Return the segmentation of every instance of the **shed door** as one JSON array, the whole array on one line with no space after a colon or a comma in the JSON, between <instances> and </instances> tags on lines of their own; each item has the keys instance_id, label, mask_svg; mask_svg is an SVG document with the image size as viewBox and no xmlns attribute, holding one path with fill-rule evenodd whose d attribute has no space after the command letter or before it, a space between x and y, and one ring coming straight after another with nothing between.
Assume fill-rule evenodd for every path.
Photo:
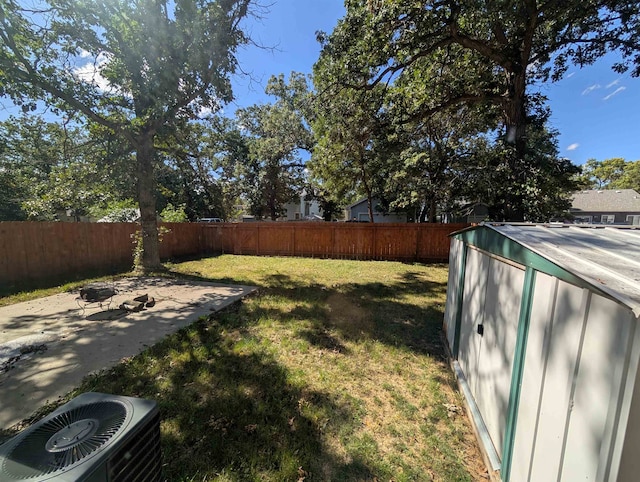
<instances>
[{"instance_id":1,"label":"shed door","mask_svg":"<svg viewBox=\"0 0 640 482\"><path fill-rule=\"evenodd\" d=\"M504 435L505 433L512 371L524 277L524 270L501 261L474 250L468 252L459 358L474 397L497 452L501 456ZM478 325L482 325L484 330L482 335L478 334Z\"/></svg>"}]
</instances>

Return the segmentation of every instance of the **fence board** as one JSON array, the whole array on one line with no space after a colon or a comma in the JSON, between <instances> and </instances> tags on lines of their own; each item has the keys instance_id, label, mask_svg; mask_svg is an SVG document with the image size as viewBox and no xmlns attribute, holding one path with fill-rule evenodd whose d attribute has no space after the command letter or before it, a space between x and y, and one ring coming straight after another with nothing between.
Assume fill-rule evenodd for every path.
<instances>
[{"instance_id":1,"label":"fence board","mask_svg":"<svg viewBox=\"0 0 640 482\"><path fill-rule=\"evenodd\" d=\"M258 242L257 250L256 254L260 255L279 256L293 256L294 250L294 228L288 223L280 226L274 223L268 223L257 226Z\"/></svg>"},{"instance_id":2,"label":"fence board","mask_svg":"<svg viewBox=\"0 0 640 482\"><path fill-rule=\"evenodd\" d=\"M294 228L294 249L293 256L329 258L333 255L333 238L334 226L331 224L320 229L312 225L303 224Z\"/></svg>"},{"instance_id":3,"label":"fence board","mask_svg":"<svg viewBox=\"0 0 640 482\"><path fill-rule=\"evenodd\" d=\"M371 259L373 254L374 234L374 226L356 224L348 225L335 227L333 252L335 257L339 258L358 259Z\"/></svg>"},{"instance_id":4,"label":"fence board","mask_svg":"<svg viewBox=\"0 0 640 482\"><path fill-rule=\"evenodd\" d=\"M468 226L467 224L409 224L317 223L291 222L287 223L208 224L202 223L168 223L164 225L170 232L163 234L160 250L162 259L218 253L232 253L242 255L268 255L334 258L445 262L448 258L450 233ZM0 284L12 286L54 278L75 277L91 272L110 272L131 267L134 244L132 236L140 227L133 223L60 223L38 222L0 222Z\"/></svg>"}]
</instances>

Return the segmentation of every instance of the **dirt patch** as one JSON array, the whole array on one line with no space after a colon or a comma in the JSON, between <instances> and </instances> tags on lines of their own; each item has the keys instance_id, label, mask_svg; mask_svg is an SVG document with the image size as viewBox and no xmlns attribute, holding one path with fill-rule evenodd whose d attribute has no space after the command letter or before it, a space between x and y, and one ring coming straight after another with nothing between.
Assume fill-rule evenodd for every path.
<instances>
[{"instance_id":1,"label":"dirt patch","mask_svg":"<svg viewBox=\"0 0 640 482\"><path fill-rule=\"evenodd\" d=\"M335 293L330 295L327 301L329 316L329 324L337 328L352 337L358 337L364 334L371 334L375 328L370 311L366 308L353 301L345 295L340 293Z\"/></svg>"}]
</instances>

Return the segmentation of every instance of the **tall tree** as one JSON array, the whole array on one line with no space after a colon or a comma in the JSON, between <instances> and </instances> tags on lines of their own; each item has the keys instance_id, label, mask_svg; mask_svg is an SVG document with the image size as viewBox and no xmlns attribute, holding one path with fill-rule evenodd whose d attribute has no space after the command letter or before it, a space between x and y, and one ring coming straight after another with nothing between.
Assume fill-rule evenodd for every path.
<instances>
[{"instance_id":1,"label":"tall tree","mask_svg":"<svg viewBox=\"0 0 640 482\"><path fill-rule=\"evenodd\" d=\"M624 176L626 169L626 161L619 157L608 159L602 161L598 161L594 159L589 159L582 167L582 173L580 180L588 189L605 189L609 187L617 187L617 182Z\"/></svg>"},{"instance_id":2,"label":"tall tree","mask_svg":"<svg viewBox=\"0 0 640 482\"><path fill-rule=\"evenodd\" d=\"M489 217L493 220L501 220L506 218L508 214L503 211L508 205L507 199L521 198L524 218L530 222L547 222L553 218L562 218L571 205L570 195L579 187L575 179L580 170L568 159L560 157L557 144L557 131L550 129L539 118L531 121L528 131L529 145L524 159L519 158L513 145L500 138L493 140L483 139L474 146L473 161L466 172L462 197L470 202L480 202L489 205ZM525 176L522 182L514 183L511 168L514 164Z\"/></svg>"},{"instance_id":3,"label":"tall tree","mask_svg":"<svg viewBox=\"0 0 640 482\"><path fill-rule=\"evenodd\" d=\"M640 193L640 161L627 161L625 164L624 171L621 177L612 183L611 187L618 189L633 189Z\"/></svg>"},{"instance_id":4,"label":"tall tree","mask_svg":"<svg viewBox=\"0 0 640 482\"><path fill-rule=\"evenodd\" d=\"M351 0L346 2L347 13L330 36L319 35L323 45L321 61L330 66L330 76L336 84L365 90L394 84L401 77L412 74L425 58L435 55L442 58L456 51L467 52L461 57L466 61L457 63L457 56L451 56L453 77L434 69L432 78L424 80L426 84L436 86L437 95L426 98L423 104L410 106L406 113L408 119L425 118L448 107L473 103L494 104L500 109L505 141L514 146L514 156L509 156L508 167L512 172L513 182L522 183L526 182L526 172L520 169L527 154L527 111L530 100L528 89L532 81L544 81L561 78L571 62L581 65L590 64L610 50L619 49L624 60L633 63L632 76L640 75L640 13L635 2L620 0L576 0L560 2L539 2L535 0L483 0L435 0L424 2L400 2L392 0ZM525 197L515 192L505 198L503 211L507 219L523 220ZM629 64L622 62L614 66L617 71L625 71Z\"/></svg>"},{"instance_id":5,"label":"tall tree","mask_svg":"<svg viewBox=\"0 0 640 482\"><path fill-rule=\"evenodd\" d=\"M436 222L437 211L442 209L452 200L458 198L467 181L468 172L474 160L473 150L476 146L476 132L472 118L473 114L462 108L455 111L435 114L424 121L405 124L401 125L391 145L392 153L385 168L385 196L390 200L392 208L416 212L416 222Z\"/></svg>"},{"instance_id":6,"label":"tall tree","mask_svg":"<svg viewBox=\"0 0 640 482\"><path fill-rule=\"evenodd\" d=\"M282 75L270 79L265 92L276 97L276 101L271 104L259 104L237 111L238 124L247 138L249 149L249 158L243 169L244 186L253 214L262 217L269 216L273 221L283 214L283 205L297 195L301 194L305 178L305 161L302 155L303 151L310 152L315 144L308 120L312 95L309 91L306 76L293 72L287 84Z\"/></svg>"},{"instance_id":7,"label":"tall tree","mask_svg":"<svg viewBox=\"0 0 640 482\"><path fill-rule=\"evenodd\" d=\"M22 193L20 187L11 173L0 168L0 221L17 221L22 220L26 217L21 204Z\"/></svg>"},{"instance_id":8,"label":"tall tree","mask_svg":"<svg viewBox=\"0 0 640 482\"><path fill-rule=\"evenodd\" d=\"M157 229L154 170L158 160L156 145L165 135L175 131L187 118L195 118L204 109L217 110L221 104L233 99L229 77L236 69L235 48L247 40L238 24L247 13L251 0L178 0L174 2L159 0L142 0L135 2L124 0L44 0L37 3L36 11L15 0L5 0L0 6L0 94L10 96L26 109L31 108L34 99L42 100L72 113L79 113L91 122L104 126L129 145L135 155L137 198L141 213L143 255L142 268L146 270L160 269L159 246Z\"/></svg>"},{"instance_id":9,"label":"tall tree","mask_svg":"<svg viewBox=\"0 0 640 482\"><path fill-rule=\"evenodd\" d=\"M381 159L373 145L382 131L378 116L382 104L381 89L366 91L335 86L330 69L324 62L331 59L320 59L314 67L314 83L319 94L315 105L316 111L313 127L317 140L310 167L315 177L322 180L323 185L326 190L333 193L334 201L362 196L366 196L370 223L374 220L373 196L382 194L377 190Z\"/></svg>"}]
</instances>

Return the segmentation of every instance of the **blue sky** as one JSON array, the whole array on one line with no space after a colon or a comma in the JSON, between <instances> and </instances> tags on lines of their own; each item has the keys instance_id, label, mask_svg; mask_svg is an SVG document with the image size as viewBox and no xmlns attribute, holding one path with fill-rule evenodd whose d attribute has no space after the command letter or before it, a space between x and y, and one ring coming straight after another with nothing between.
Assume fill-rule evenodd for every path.
<instances>
[{"instance_id":1,"label":"blue sky","mask_svg":"<svg viewBox=\"0 0 640 482\"><path fill-rule=\"evenodd\" d=\"M262 20L249 19L246 23L249 36L258 44L273 48L269 50L246 46L239 52L239 62L243 70L248 72L254 80L244 75L234 79L234 95L236 99L234 105L228 106L229 110L254 104L261 101L268 101L268 97L264 93L264 88L270 76L282 73L287 77L291 71L310 73L320 51L319 44L316 40L316 31L331 32L339 19L345 15L343 0L273 0Z\"/></svg>"},{"instance_id":2,"label":"blue sky","mask_svg":"<svg viewBox=\"0 0 640 482\"><path fill-rule=\"evenodd\" d=\"M617 55L609 55L594 65L582 69L570 68L565 78L557 83L551 83L538 87L548 98L552 110L551 125L560 131L559 142L560 155L568 158L577 164L582 164L590 158L601 160L614 157L622 157L628 160L640 160L640 79L614 72L610 67L617 59ZM262 22L248 21L251 35L260 43L267 46L278 46L278 51L270 52L248 47L241 52L240 59L243 69L251 71L254 77L260 81L261 85L243 78L234 80L235 105L226 107L230 110L269 99L262 93L270 74L284 73L287 77L291 70L309 73L319 54L319 47L315 39L315 31L320 30L330 32L345 12L342 0L275 0Z\"/></svg>"}]
</instances>

